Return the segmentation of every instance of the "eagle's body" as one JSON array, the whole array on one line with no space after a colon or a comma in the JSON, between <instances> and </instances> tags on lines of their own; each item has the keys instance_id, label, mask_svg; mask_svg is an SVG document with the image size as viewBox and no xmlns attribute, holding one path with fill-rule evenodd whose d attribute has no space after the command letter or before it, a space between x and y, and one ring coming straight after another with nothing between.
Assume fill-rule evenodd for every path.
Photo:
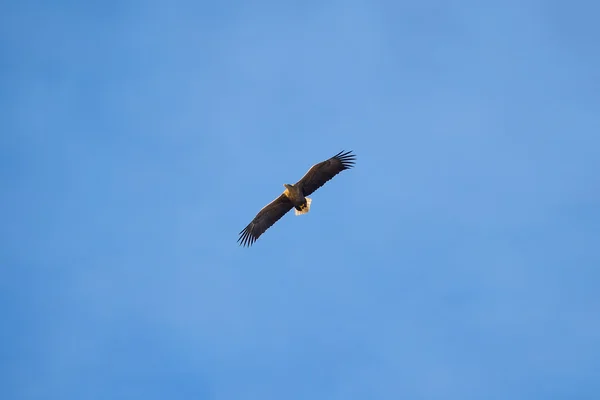
<instances>
[{"instance_id":1,"label":"eagle's body","mask_svg":"<svg viewBox=\"0 0 600 400\"><path fill-rule=\"evenodd\" d=\"M285 184L284 185L286 188L283 194L288 198L292 205L295 209L295 215L301 215L309 212L311 199L304 196L302 187L297 185Z\"/></svg>"},{"instance_id":2,"label":"eagle's body","mask_svg":"<svg viewBox=\"0 0 600 400\"><path fill-rule=\"evenodd\" d=\"M295 184L284 184L285 189L283 193L277 198L260 210L254 219L245 229L241 231L238 241L241 245L248 246L252 245L259 237L279 219L294 207L296 215L301 215L309 212L312 200L306 196L310 195L340 172L353 167L355 158L351 151L345 152L342 151L331 158L320 163L313 165L305 175Z\"/></svg>"}]
</instances>

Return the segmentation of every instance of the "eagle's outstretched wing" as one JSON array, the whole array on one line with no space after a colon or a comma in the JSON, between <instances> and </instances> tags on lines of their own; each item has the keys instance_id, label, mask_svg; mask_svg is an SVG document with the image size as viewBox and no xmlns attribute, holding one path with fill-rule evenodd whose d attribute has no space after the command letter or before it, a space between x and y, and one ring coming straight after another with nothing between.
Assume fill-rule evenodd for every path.
<instances>
[{"instance_id":1,"label":"eagle's outstretched wing","mask_svg":"<svg viewBox=\"0 0 600 400\"><path fill-rule=\"evenodd\" d=\"M304 196L308 196L322 186L336 175L342 171L353 167L355 162L355 155L351 154L352 151L345 152L341 151L330 159L314 165L309 170L296 184L302 187Z\"/></svg>"},{"instance_id":2,"label":"eagle's outstretched wing","mask_svg":"<svg viewBox=\"0 0 600 400\"><path fill-rule=\"evenodd\" d=\"M269 228L284 215L293 208L293 205L284 193L280 195L280 196L261 209L255 217L240 233L238 241L242 246L250 246Z\"/></svg>"}]
</instances>

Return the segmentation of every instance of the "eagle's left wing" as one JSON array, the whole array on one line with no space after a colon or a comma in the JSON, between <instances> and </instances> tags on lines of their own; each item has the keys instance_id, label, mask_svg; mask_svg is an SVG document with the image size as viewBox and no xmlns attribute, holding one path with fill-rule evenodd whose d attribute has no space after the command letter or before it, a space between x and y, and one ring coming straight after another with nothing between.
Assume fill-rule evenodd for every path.
<instances>
[{"instance_id":1,"label":"eagle's left wing","mask_svg":"<svg viewBox=\"0 0 600 400\"><path fill-rule=\"evenodd\" d=\"M293 205L284 193L280 195L280 196L261 209L252 221L240 232L239 243L244 246L250 246L268 229L285 214L293 208Z\"/></svg>"}]
</instances>

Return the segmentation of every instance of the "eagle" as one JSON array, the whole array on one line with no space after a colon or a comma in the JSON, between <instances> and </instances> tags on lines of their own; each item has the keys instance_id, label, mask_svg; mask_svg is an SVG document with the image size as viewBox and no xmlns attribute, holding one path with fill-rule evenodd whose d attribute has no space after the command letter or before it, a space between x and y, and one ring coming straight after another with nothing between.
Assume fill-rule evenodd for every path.
<instances>
[{"instance_id":1,"label":"eagle","mask_svg":"<svg viewBox=\"0 0 600 400\"><path fill-rule=\"evenodd\" d=\"M351 151L341 151L332 157L322 162L313 165L303 177L296 184L284 184L285 190L281 195L260 210L253 220L239 233L238 243L242 246L250 246L269 228L294 207L296 216L302 215L309 212L312 200L306 196L310 195L339 173L354 166L356 157Z\"/></svg>"}]
</instances>

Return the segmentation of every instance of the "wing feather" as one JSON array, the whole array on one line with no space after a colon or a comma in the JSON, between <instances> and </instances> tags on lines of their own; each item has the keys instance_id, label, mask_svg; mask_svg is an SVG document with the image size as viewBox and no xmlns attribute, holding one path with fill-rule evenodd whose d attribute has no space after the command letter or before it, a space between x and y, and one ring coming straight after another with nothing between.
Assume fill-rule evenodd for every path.
<instances>
[{"instance_id":1,"label":"wing feather","mask_svg":"<svg viewBox=\"0 0 600 400\"><path fill-rule=\"evenodd\" d=\"M302 186L304 196L307 196L311 194L342 171L353 167L355 162L355 155L351 154L353 152L351 151L346 152L342 151L329 159L314 165L309 170L296 184Z\"/></svg>"},{"instance_id":2,"label":"wing feather","mask_svg":"<svg viewBox=\"0 0 600 400\"><path fill-rule=\"evenodd\" d=\"M285 214L293 208L293 206L289 199L283 193L280 196L264 207L260 210L252 221L240 232L240 236L238 240L239 244L243 246L250 246L268 229Z\"/></svg>"}]
</instances>

